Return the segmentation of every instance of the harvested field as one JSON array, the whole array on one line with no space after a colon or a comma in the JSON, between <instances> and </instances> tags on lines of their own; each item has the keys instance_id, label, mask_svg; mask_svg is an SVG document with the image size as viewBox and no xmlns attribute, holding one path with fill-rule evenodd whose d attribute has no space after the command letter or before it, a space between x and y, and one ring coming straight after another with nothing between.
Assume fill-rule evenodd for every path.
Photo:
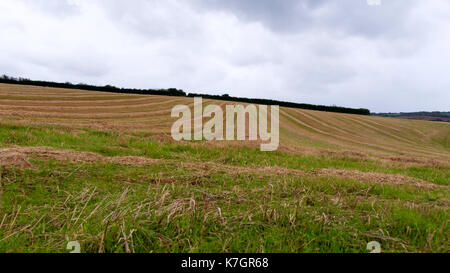
<instances>
[{"instance_id":1,"label":"harvested field","mask_svg":"<svg viewBox=\"0 0 450 273\"><path fill-rule=\"evenodd\" d=\"M267 167L263 168L257 167L243 167L219 164L212 162L207 162L200 164L166 160L165 163L175 165L180 164L189 169L196 170L222 170L231 173L239 174L244 172L251 173L289 174L299 176L338 177L342 179L349 179L368 182L407 185L429 188L436 187L436 185L422 180L406 176L368 172L367 173L354 170L319 169L309 172L299 170L275 167ZM124 156L106 157L95 153L83 152L79 152L71 150L59 150L46 147L19 147L17 148L10 148L0 149L0 166L12 166L20 168L31 168L32 164L29 161L29 157L37 158L41 160L51 160L75 162L105 162L139 167L152 165L161 161L145 157L131 156Z\"/></svg>"},{"instance_id":2,"label":"harvested field","mask_svg":"<svg viewBox=\"0 0 450 273\"><path fill-rule=\"evenodd\" d=\"M170 127L174 120L170 118L170 110L177 104L193 105L192 99L172 97L116 94L88 91L81 91L25 86L20 86L1 84L0 89L0 115L6 118L10 117L19 120L27 121L32 120L34 124L60 124L65 126L98 128L97 120L104 120L102 127L154 133L170 133ZM403 156L417 156L446 161L450 159L445 149L449 142L448 137L450 130L447 124L375 117L361 116L284 108L281 112L281 131L286 131L290 134L281 134L281 145L303 148L306 141L311 146L356 152L365 154ZM36 99L36 91L46 99ZM65 100L60 100L61 96L65 96ZM214 102L219 105L224 102Z\"/></svg>"},{"instance_id":3,"label":"harvested field","mask_svg":"<svg viewBox=\"0 0 450 273\"><path fill-rule=\"evenodd\" d=\"M45 147L24 147L20 148L12 148L0 149L0 165L4 165L15 166L21 168L25 168L33 166L29 163L28 156L36 157L42 160L51 160L77 162L106 162L124 165L137 166L148 166L158 161L159 160L144 157L128 156L106 157L95 153L83 152L79 152L68 150L58 150Z\"/></svg>"},{"instance_id":4,"label":"harvested field","mask_svg":"<svg viewBox=\"0 0 450 273\"><path fill-rule=\"evenodd\" d=\"M384 252L449 252L450 124L444 123L332 113L280 107L280 146L277 152L260 152L261 141L174 141L169 132L175 119L170 117L171 108L181 103L193 108L193 99L185 97L134 95L28 86L0 84L0 252L66 252L67 241L78 240L84 252L366 252L367 241L379 241ZM213 103L224 107L235 102L204 100L205 105Z\"/></svg>"}]
</instances>

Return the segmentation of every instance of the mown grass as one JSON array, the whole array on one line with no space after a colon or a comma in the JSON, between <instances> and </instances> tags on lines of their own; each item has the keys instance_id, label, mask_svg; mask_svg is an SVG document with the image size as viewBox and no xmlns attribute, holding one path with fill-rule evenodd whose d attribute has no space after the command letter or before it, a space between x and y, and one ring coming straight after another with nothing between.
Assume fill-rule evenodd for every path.
<instances>
[{"instance_id":1,"label":"mown grass","mask_svg":"<svg viewBox=\"0 0 450 273\"><path fill-rule=\"evenodd\" d=\"M449 185L449 167L423 166L412 166L400 163L387 164L373 160L314 155L295 155L278 152L266 154L255 149L238 147L221 148L192 143L172 143L156 141L152 135L117 132L101 132L88 129L76 130L47 126L20 126L1 124L0 129L0 147L23 146L46 146L62 149L93 152L108 156L134 155L162 159L159 163L146 167L126 166L103 162L89 163L74 163L32 158L33 169L21 169L0 166L0 252L66 252L67 241L79 240L83 252L367 252L366 246L369 241L380 241L383 252L449 252L448 206L449 192L447 187L422 188L414 185L384 184L331 177L316 177L253 171L251 167L245 172L229 172L220 168L194 168L182 166L178 162L211 162L242 167L273 166L303 170L330 168L396 173L418 178L438 185Z\"/></svg>"},{"instance_id":2,"label":"mown grass","mask_svg":"<svg viewBox=\"0 0 450 273\"><path fill-rule=\"evenodd\" d=\"M0 99L16 100L19 101L24 100L29 101L27 100L34 101L32 100L38 101L42 100L49 101L69 101L73 100L86 101L105 100L109 100L114 101L114 99L132 99L141 98L143 97L137 95L119 96L100 96L96 95L92 96L87 95L85 96L75 96L71 95L63 96L58 97L58 96L53 97L51 96L27 96L29 95L22 96L0 95Z\"/></svg>"},{"instance_id":3,"label":"mown grass","mask_svg":"<svg viewBox=\"0 0 450 273\"><path fill-rule=\"evenodd\" d=\"M371 171L396 174L402 174L421 179L440 185L450 185L450 168L446 166L410 166L406 164L391 162L387 164L382 164L374 160L367 159L324 155L297 155L278 152L274 152L269 154L260 152L257 148L252 149L248 148L232 147L225 149L221 147L212 147L197 145L173 143L155 141L150 134L129 133L110 131L97 131L89 129L75 131L69 128L42 126L20 126L3 124L0 128L0 146L46 146L61 149L72 149L78 151L94 152L106 156L122 156L129 155L188 161L213 161L231 165L246 166L276 166L294 169L311 170L319 168L330 168L359 170L367 172Z\"/></svg>"}]
</instances>

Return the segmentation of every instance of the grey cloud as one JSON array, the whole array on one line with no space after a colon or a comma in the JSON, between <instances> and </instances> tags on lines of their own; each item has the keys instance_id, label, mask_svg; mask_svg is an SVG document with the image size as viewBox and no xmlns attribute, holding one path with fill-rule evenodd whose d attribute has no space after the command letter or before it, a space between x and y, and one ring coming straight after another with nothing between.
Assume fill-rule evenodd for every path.
<instances>
[{"instance_id":1,"label":"grey cloud","mask_svg":"<svg viewBox=\"0 0 450 273\"><path fill-rule=\"evenodd\" d=\"M60 0L1 0L0 5L0 35L3 39L0 48L0 73L49 80L83 82L142 88L181 88L188 92L198 92L279 99L299 102L369 108L374 111L450 110L448 67L450 60L450 19L450 3L445 0L383 0L380 7L367 6L366 0L307 0L303 1L285 0L276 1L268 0L134 0L80 0L71 2Z\"/></svg>"},{"instance_id":2,"label":"grey cloud","mask_svg":"<svg viewBox=\"0 0 450 273\"><path fill-rule=\"evenodd\" d=\"M403 0L395 0L383 1L381 6L377 7L369 6L365 0L286 0L281 1L265 0L229 0L225 1L221 0L197 0L196 3L202 7L212 9L218 11L225 11L230 12L243 20L260 22L276 32L288 33L292 33L304 31L314 28L327 31L340 32L346 35L359 35L367 37L376 37L386 35L403 35L407 28L405 21L416 0L411 0L407 2Z\"/></svg>"},{"instance_id":3,"label":"grey cloud","mask_svg":"<svg viewBox=\"0 0 450 273\"><path fill-rule=\"evenodd\" d=\"M307 0L303 1L293 0L274 1L270 0L248 0L244 1L236 0L229 0L225 1L219 0L208 0L204 1L200 0L196 0L195 3L203 8L216 10L217 11L227 11L232 13L238 17L248 21L259 21L275 31L295 31L302 28L305 28L310 25L314 19L311 12L325 3L325 0Z\"/></svg>"},{"instance_id":4,"label":"grey cloud","mask_svg":"<svg viewBox=\"0 0 450 273\"><path fill-rule=\"evenodd\" d=\"M45 13L51 15L51 16L64 17L76 15L80 13L79 7L75 4L75 0L72 2L68 1L56 0L24 0L25 4L33 9L33 10Z\"/></svg>"}]
</instances>

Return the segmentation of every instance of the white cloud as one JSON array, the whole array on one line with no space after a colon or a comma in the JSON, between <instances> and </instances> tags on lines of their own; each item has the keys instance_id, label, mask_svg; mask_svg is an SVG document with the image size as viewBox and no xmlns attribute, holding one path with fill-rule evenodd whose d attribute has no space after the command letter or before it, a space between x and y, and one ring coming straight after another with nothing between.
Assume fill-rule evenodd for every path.
<instances>
[{"instance_id":1,"label":"white cloud","mask_svg":"<svg viewBox=\"0 0 450 273\"><path fill-rule=\"evenodd\" d=\"M81 82L143 88L181 88L188 92L227 93L237 96L269 98L309 103L369 108L374 111L450 110L450 82L447 71L450 61L450 19L450 2L443 0L417 1L383 1L381 6L368 7L365 1L285 1L279 6L273 6L271 1L226 1L170 0L164 1L80 0L62 1L0 0L0 74L58 81Z\"/></svg>"}]
</instances>

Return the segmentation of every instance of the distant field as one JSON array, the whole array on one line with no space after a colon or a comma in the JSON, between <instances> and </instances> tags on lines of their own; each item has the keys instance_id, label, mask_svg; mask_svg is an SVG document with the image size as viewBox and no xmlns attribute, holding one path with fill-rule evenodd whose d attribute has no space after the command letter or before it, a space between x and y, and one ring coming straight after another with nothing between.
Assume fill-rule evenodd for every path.
<instances>
[{"instance_id":1,"label":"distant field","mask_svg":"<svg viewBox=\"0 0 450 273\"><path fill-rule=\"evenodd\" d=\"M178 104L193 105L193 98L144 95L129 95L79 90L0 84L0 252L66 252L67 241L79 240L83 252L365 252L368 241L379 241L384 252L449 252L450 123L445 123L321 112L280 107L280 149L276 152L260 152L258 142L174 142L169 133L174 120L170 116L171 108ZM203 100L223 106L225 101Z\"/></svg>"},{"instance_id":2,"label":"distant field","mask_svg":"<svg viewBox=\"0 0 450 273\"><path fill-rule=\"evenodd\" d=\"M373 114L374 116L387 117L398 118L416 120L438 121L439 122L450 122L450 112L440 112L437 111L433 112L421 112L399 113L377 113Z\"/></svg>"},{"instance_id":3,"label":"distant field","mask_svg":"<svg viewBox=\"0 0 450 273\"><path fill-rule=\"evenodd\" d=\"M397 117L400 118L416 120L422 120L435 121L446 122L450 122L450 117L443 117L425 116L401 116L401 115Z\"/></svg>"}]
</instances>

